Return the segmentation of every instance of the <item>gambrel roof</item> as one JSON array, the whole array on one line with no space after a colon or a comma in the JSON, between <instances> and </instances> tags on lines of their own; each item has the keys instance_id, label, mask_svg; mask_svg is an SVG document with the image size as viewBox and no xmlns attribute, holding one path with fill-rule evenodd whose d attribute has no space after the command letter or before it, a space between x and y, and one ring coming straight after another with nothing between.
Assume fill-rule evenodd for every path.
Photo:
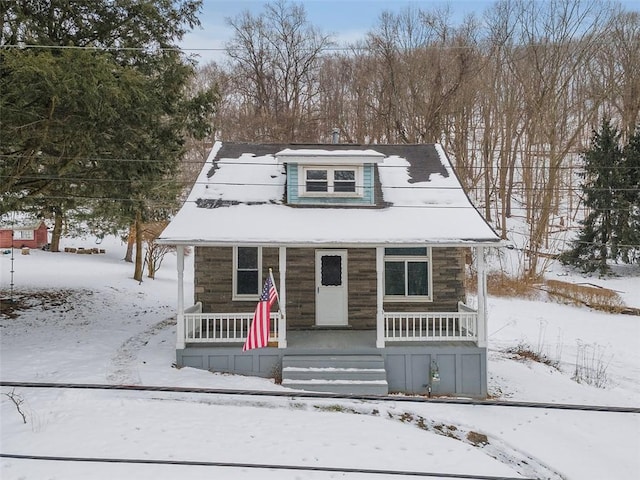
<instances>
[{"instance_id":1,"label":"gambrel roof","mask_svg":"<svg viewBox=\"0 0 640 480\"><path fill-rule=\"evenodd\" d=\"M216 142L186 202L157 240L163 244L202 245L340 245L369 246L391 244L490 244L499 242L498 236L482 217L467 197L442 147L438 144L402 145L304 144L257 144ZM298 153L325 164L347 158L352 162L362 159L375 165L375 203L369 206L291 205L286 202L287 160Z\"/></svg>"}]
</instances>

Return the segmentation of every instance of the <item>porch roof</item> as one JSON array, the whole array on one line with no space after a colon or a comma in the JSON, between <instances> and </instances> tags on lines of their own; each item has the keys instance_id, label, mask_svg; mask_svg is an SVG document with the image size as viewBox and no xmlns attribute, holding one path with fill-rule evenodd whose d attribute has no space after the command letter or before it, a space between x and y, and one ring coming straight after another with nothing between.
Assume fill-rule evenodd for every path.
<instances>
[{"instance_id":1,"label":"porch roof","mask_svg":"<svg viewBox=\"0 0 640 480\"><path fill-rule=\"evenodd\" d=\"M466 245L499 243L499 237L470 202L440 145L324 145L320 146L227 144L216 142L186 202L157 240L161 243L179 245L230 245L234 244L279 245L352 245L419 244ZM342 155L377 152L385 157L376 165L383 198L373 207L289 206L285 202L286 165L275 156L285 148L329 152L338 150Z\"/></svg>"}]
</instances>

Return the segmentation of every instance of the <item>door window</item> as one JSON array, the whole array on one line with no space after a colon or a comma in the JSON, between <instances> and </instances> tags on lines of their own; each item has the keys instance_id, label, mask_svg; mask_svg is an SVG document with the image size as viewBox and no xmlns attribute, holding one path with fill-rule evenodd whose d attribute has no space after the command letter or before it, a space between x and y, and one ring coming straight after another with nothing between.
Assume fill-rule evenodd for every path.
<instances>
[{"instance_id":1,"label":"door window","mask_svg":"<svg viewBox=\"0 0 640 480\"><path fill-rule=\"evenodd\" d=\"M324 286L338 286L342 285L342 269L341 256L337 255L323 255L321 258L321 284Z\"/></svg>"}]
</instances>

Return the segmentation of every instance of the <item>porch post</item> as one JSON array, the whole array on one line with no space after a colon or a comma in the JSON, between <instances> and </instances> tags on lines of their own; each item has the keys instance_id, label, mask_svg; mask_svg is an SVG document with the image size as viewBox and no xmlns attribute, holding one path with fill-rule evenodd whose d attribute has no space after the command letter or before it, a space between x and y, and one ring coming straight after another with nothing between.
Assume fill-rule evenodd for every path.
<instances>
[{"instance_id":1,"label":"porch post","mask_svg":"<svg viewBox=\"0 0 640 480\"><path fill-rule=\"evenodd\" d=\"M376 267L377 289L376 326L376 348L385 348L384 331L384 324L383 301L384 296L383 283L384 261L384 247L376 247Z\"/></svg>"},{"instance_id":2,"label":"porch post","mask_svg":"<svg viewBox=\"0 0 640 480\"><path fill-rule=\"evenodd\" d=\"M486 277L484 255L485 251L485 247L479 245L476 249L477 282L478 309L477 342L478 347L487 347L487 317L486 312L487 308L486 299Z\"/></svg>"},{"instance_id":3,"label":"porch post","mask_svg":"<svg viewBox=\"0 0 640 480\"><path fill-rule=\"evenodd\" d=\"M279 249L279 282L280 286L279 295L279 304L280 312L278 330L278 348L287 348L286 327L286 247L281 246Z\"/></svg>"},{"instance_id":4,"label":"porch post","mask_svg":"<svg viewBox=\"0 0 640 480\"><path fill-rule=\"evenodd\" d=\"M177 267L178 279L177 314L177 318L176 333L177 337L176 342L176 349L185 349L185 336L184 313L184 246L178 245L177 248Z\"/></svg>"}]
</instances>

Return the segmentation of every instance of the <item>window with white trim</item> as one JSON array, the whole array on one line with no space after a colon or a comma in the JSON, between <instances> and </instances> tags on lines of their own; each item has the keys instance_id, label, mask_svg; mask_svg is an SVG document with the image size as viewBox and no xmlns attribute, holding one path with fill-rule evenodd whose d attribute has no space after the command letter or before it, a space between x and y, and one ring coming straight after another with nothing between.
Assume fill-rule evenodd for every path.
<instances>
[{"instance_id":1,"label":"window with white trim","mask_svg":"<svg viewBox=\"0 0 640 480\"><path fill-rule=\"evenodd\" d=\"M261 247L245 247L237 246L233 248L233 300L254 300L259 296L261 289L262 251Z\"/></svg>"},{"instance_id":2,"label":"window with white trim","mask_svg":"<svg viewBox=\"0 0 640 480\"><path fill-rule=\"evenodd\" d=\"M310 166L302 168L302 178L299 195L303 196L362 196L362 168L358 166Z\"/></svg>"},{"instance_id":3,"label":"window with white trim","mask_svg":"<svg viewBox=\"0 0 640 480\"><path fill-rule=\"evenodd\" d=\"M416 248L385 248L384 263L384 301L432 301L431 274L431 249L426 247L418 247Z\"/></svg>"},{"instance_id":4,"label":"window with white trim","mask_svg":"<svg viewBox=\"0 0 640 480\"><path fill-rule=\"evenodd\" d=\"M32 230L14 230L14 234L13 235L14 239L25 240L34 240L34 231Z\"/></svg>"}]
</instances>

